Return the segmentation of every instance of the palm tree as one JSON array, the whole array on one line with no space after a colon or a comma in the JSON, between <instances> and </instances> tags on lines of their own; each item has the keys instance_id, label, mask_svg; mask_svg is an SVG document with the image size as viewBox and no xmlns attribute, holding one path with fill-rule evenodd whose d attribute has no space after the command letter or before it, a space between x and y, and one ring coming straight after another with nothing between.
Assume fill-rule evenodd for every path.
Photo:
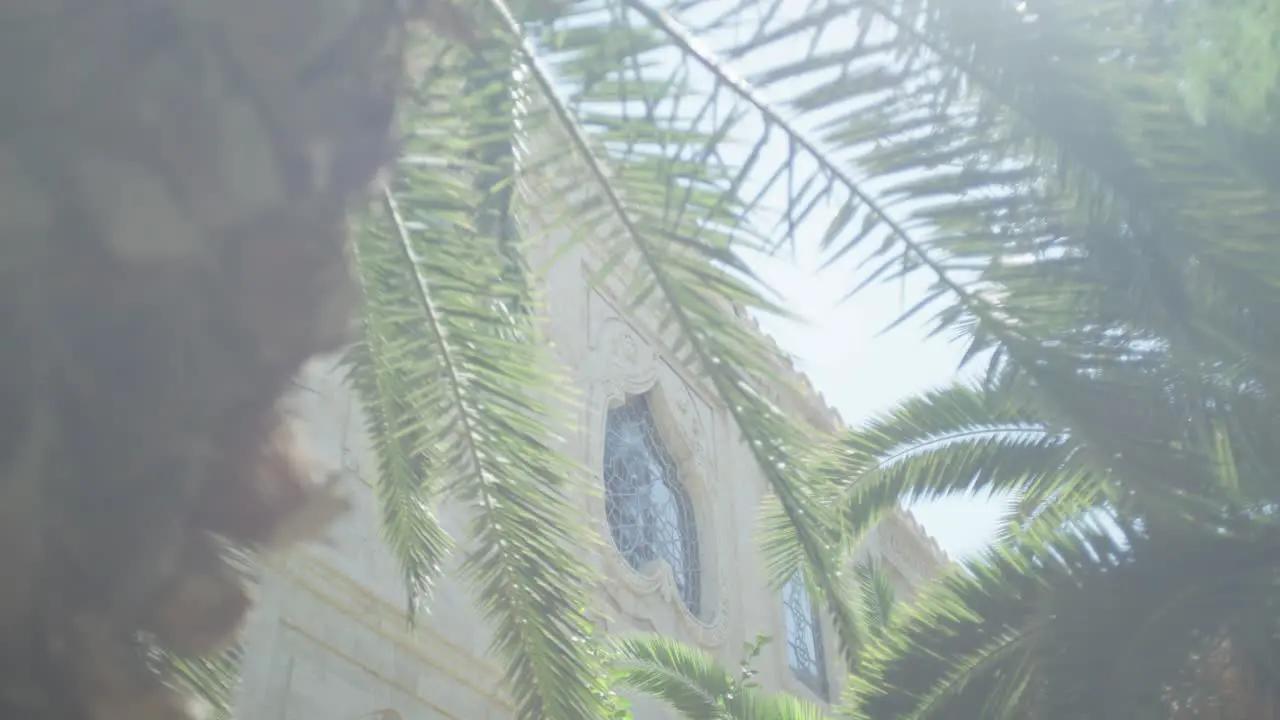
<instances>
[{"instance_id":1,"label":"palm tree","mask_svg":"<svg viewBox=\"0 0 1280 720\"><path fill-rule=\"evenodd\" d=\"M842 547L898 500L988 486L1016 493L1019 543L953 583L902 632L914 648L931 626L958 623L946 667L910 668L910 652L878 655L876 671L914 703L945 678L973 678L989 708L1020 708L1051 692L1028 640L998 658L1031 658L999 675L977 657L997 632L954 603L1020 607L1015 588L1123 582L1122 568L1172 568L1161 548L1200 548L1205 573L1241 545L1263 548L1271 504L1268 390L1276 344L1269 176L1252 167L1236 143L1211 141L1184 115L1168 54L1138 0L1002 2L995 0L816 0L797 16L773 2L581 0L520 4L488 0L468 9L427 0L415 3L436 30L434 41L412 44L403 151L360 214L351 259L358 279L360 338L347 357L377 445L385 531L418 604L451 543L428 509L443 495L478 508L461 546L466 573L491 620L521 717L602 717L610 701L586 618L589 578L570 551L585 533L564 504L579 474L555 449L555 366L538 348L537 300L520 225L521 194L562 198L558 210L580 239L614 238L613 252L640 260L632 299L656 304L688 341L682 349L731 407L775 494L763 543L777 583L802 570L832 612L846 660L858 664L866 627L838 572ZM32 98L10 127L15 153L13 233L59 242L11 244L5 300L11 420L3 563L17 583L0 612L0 646L30 669L0 695L27 715L69 714L24 689L61 687L75 674L81 706L110 708L146 696L129 682L105 683L68 663L104 668L137 628L157 631L164 645L199 654L222 643L248 603L202 527L254 548L280 543L282 507L267 507L253 483L284 459L261 451L275 426L274 402L303 359L341 344L342 215L390 153L388 124L402 77L386 42L406 27L400 4L209 3L217 12L133 0L90 11L21 3L2 11L11 96ZM777 312L741 257L777 243L762 231L767 205L780 205L782 240L799 237L822 199L841 205L822 242L833 256L880 244L868 280L932 273L934 289L911 316L936 308L937 331L959 334L990 367L984 386L944 390L847 437L821 473L812 472L810 439L753 389L776 368L776 352L729 311ZM1165 708L1208 691L1167 694L1183 680L1266 678L1259 605L1214 605L1200 615L1217 672L1171 674L1193 649L1172 644L1133 691ZM73 626L72 648L101 639L94 651L28 659ZM814 48L808 55L743 74L782 44ZM160 40L219 35L236 40L234 73L220 45ZM304 484L307 514L337 507L323 487ZM175 565L220 592L186 594ZM1059 686L1061 707L1106 696ZM827 27L845 30L837 47L806 42ZM532 140L551 138L573 151L548 159ZM1103 514L1121 529L1098 533L1081 524ZM191 546L194 562L175 563L160 551ZM208 235L215 261L190 261ZM196 506L221 509L218 517L190 523ZM1159 607L1158 583L1132 582ZM1247 577L1267 578L1263 551ZM778 136L787 152L762 152ZM164 167L164 182L139 168ZM514 153L512 135L533 144Z\"/></svg>"},{"instance_id":2,"label":"palm tree","mask_svg":"<svg viewBox=\"0 0 1280 720\"><path fill-rule=\"evenodd\" d=\"M876 141L857 156L904 209L899 231L887 225L883 251L900 251L870 269L873 277L917 271L932 274L935 292L908 314L934 311L935 327L967 342L966 358L985 361L984 378L917 397L845 437L828 459L828 473L845 487L844 514L855 534L903 500L994 490L1012 497L1006 542L946 582L862 666L850 712L868 718L983 717L1269 717L1276 698L1275 513L1277 489L1273 451L1277 282L1275 177L1240 152L1250 141L1224 122L1203 126L1185 112L1176 49L1147 4L1134 2L939 2L915 3L920 12L896 26L896 40L879 40L889 54L912 48L894 82L914 90L867 97L861 131L839 128L840 136Z\"/></svg>"}]
</instances>

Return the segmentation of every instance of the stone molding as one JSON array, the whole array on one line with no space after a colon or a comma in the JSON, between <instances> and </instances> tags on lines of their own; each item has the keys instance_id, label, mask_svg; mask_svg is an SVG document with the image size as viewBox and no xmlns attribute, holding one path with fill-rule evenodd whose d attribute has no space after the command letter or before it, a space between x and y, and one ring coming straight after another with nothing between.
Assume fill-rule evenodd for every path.
<instances>
[{"instance_id":1,"label":"stone molding","mask_svg":"<svg viewBox=\"0 0 1280 720\"><path fill-rule=\"evenodd\" d=\"M656 598L674 610L685 636L703 647L717 647L725 641L730 598L725 537L728 525L717 502L716 459L708 427L711 410L667 364L653 343L616 314L611 314L592 327L588 357L589 393L588 455L591 474L603 488L604 425L608 409L621 404L629 396L649 393L660 432L680 471L681 480L692 502L697 531L703 615L694 615L681 600L672 567L662 560L639 570L632 567L614 545L605 512L603 493L593 493L588 501L591 523L606 542L602 556L607 577L620 581L627 592L609 594L623 613L652 622L656 621L648 598Z\"/></svg>"}]
</instances>

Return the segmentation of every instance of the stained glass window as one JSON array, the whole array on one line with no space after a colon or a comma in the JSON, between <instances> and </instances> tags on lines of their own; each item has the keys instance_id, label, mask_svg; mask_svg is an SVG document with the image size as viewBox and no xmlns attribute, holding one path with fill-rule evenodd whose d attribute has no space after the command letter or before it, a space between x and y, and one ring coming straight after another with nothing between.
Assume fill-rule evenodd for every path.
<instances>
[{"instance_id":1,"label":"stained glass window","mask_svg":"<svg viewBox=\"0 0 1280 720\"><path fill-rule=\"evenodd\" d=\"M672 568L680 595L687 608L696 615L700 611L701 579L695 521L690 499L680 480L677 466L662 441L647 398L643 395L630 398L627 402L609 411L606 424L603 470L606 514L612 538L618 550L631 566L639 570L655 560L664 560Z\"/></svg>"},{"instance_id":2,"label":"stained glass window","mask_svg":"<svg viewBox=\"0 0 1280 720\"><path fill-rule=\"evenodd\" d=\"M787 638L787 654L789 666L795 676L821 697L825 698L828 690L821 627L815 605L811 599L802 576L798 573L783 586L783 600Z\"/></svg>"}]
</instances>

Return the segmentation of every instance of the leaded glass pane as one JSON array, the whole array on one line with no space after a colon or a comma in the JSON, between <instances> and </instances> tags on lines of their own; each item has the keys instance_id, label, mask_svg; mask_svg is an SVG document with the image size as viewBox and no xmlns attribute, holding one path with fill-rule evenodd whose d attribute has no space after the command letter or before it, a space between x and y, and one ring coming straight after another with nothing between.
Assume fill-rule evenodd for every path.
<instances>
[{"instance_id":1,"label":"leaded glass pane","mask_svg":"<svg viewBox=\"0 0 1280 720\"><path fill-rule=\"evenodd\" d=\"M662 559L672 567L681 598L690 611L697 614L700 606L701 584L697 539L692 505L679 477L677 466L663 445L646 397L637 395L607 414L603 472L606 494L606 513L613 541L619 551L631 566L639 570L652 561Z\"/></svg>"},{"instance_id":2,"label":"leaded glass pane","mask_svg":"<svg viewBox=\"0 0 1280 720\"><path fill-rule=\"evenodd\" d=\"M795 676L822 697L827 695L827 683L821 629L816 610L801 576L797 574L783 586L783 599L787 636L787 654L789 666Z\"/></svg>"}]
</instances>

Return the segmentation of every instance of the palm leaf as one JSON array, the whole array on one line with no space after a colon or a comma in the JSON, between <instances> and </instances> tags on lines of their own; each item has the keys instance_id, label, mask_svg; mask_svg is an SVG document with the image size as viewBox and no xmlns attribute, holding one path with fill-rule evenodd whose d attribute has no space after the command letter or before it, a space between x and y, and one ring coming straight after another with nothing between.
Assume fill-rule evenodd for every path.
<instances>
[{"instance_id":1,"label":"palm leaf","mask_svg":"<svg viewBox=\"0 0 1280 720\"><path fill-rule=\"evenodd\" d=\"M1081 326L1079 313L1088 308L1091 324L1117 325L1115 314L1141 321L1189 353L1204 347L1206 332L1229 344L1237 361L1258 362L1273 355L1275 330L1240 308L1241 292L1265 304L1264 239L1272 223L1263 196L1240 174L1201 148L1186 117L1164 111L1176 84L1153 68L1131 3L1119 0L1088 5L1046 1L1024 14L998 3L817 1L800 16L763 12L760 27L743 29L741 15L702 22L703 32L736 31L723 54L742 61L776 50L780 43L809 43L808 56L759 73L754 89L689 37L673 16L637 0L628 1L714 76L717 89L733 93L763 120L764 134L781 133L791 148L783 167L816 167L813 177L796 177L794 169L769 175L764 192L786 193L788 208L808 207L817 193L844 205L825 235L838 256L860 246L880 244L867 279L894 279L919 270L935 275L935 288L908 316L935 309L938 331L953 329L970 338L972 357L982 350L1012 352L1028 365L1043 351L1029 331L1039 326ZM822 43L822 27L858 27L858 34ZM1024 280L1015 301L992 305L1005 284ZM789 93L788 113L763 100L763 91ZM1231 247L1205 247L1198 238L1216 238L1234 237ZM683 2L678 11L697 18L703 3ZM1109 59L1116 56L1140 59L1123 67ZM820 138L803 130L814 123L824 130ZM1212 259L1187 266L1191 254ZM800 163L795 153L807 154L812 163Z\"/></svg>"},{"instance_id":2,"label":"palm leaf","mask_svg":"<svg viewBox=\"0 0 1280 720\"><path fill-rule=\"evenodd\" d=\"M553 428L565 421L551 401L560 380L541 351L527 287L505 251L511 240L505 233L481 232L477 223L493 205L491 186L478 180L503 168L483 162L493 137L475 132L474 119L492 113L489 95L510 91L504 78L494 90L493 73L443 61L428 69L413 95L405 155L356 242L357 264L365 295L363 350L352 356L378 444L384 529L401 560L415 596L421 593L444 548L428 510L440 495L468 509L462 571L486 617L494 624L494 650L507 661L506 678L521 717L599 717L604 699L595 662L587 647L586 608L591 575L579 556L588 534L569 502L582 475L559 451ZM439 173L434 163L467 160L469 172ZM469 81L474 91L458 93Z\"/></svg>"},{"instance_id":3,"label":"palm leaf","mask_svg":"<svg viewBox=\"0 0 1280 720\"><path fill-rule=\"evenodd\" d=\"M860 592L860 609L866 619L867 625L876 637L882 634L890 628L897 605L896 594L888 575L877 561L865 561L857 564L855 570Z\"/></svg>"},{"instance_id":4,"label":"palm leaf","mask_svg":"<svg viewBox=\"0 0 1280 720\"><path fill-rule=\"evenodd\" d=\"M234 691L239 684L242 650L239 646L215 656L195 658L181 658L161 652L158 659L165 672L186 692L207 702L216 720L230 720L233 716Z\"/></svg>"},{"instance_id":5,"label":"palm leaf","mask_svg":"<svg viewBox=\"0 0 1280 720\"><path fill-rule=\"evenodd\" d=\"M734 678L709 655L663 636L628 636L616 641L616 658L612 664L615 681L623 687L659 698L688 720L724 720L726 711L723 705L723 697L732 694L735 685Z\"/></svg>"},{"instance_id":6,"label":"palm leaf","mask_svg":"<svg viewBox=\"0 0 1280 720\"><path fill-rule=\"evenodd\" d=\"M968 567L968 573L953 577L901 625L870 662L871 675L858 681L859 713L868 718L988 717L993 718L1036 716L1061 717L1167 717L1171 708L1170 679L1188 676L1226 635L1242 631L1259 633L1275 622L1265 609L1272 582L1274 529L1263 529L1254 534L1231 537L1188 536L1175 541L1130 534L1124 548L1109 534L1063 537L1051 544L1015 551L994 551ZM1242 667L1255 669L1241 655Z\"/></svg>"},{"instance_id":7,"label":"palm leaf","mask_svg":"<svg viewBox=\"0 0 1280 720\"><path fill-rule=\"evenodd\" d=\"M658 698L688 720L820 720L824 715L818 706L784 693L768 693L738 681L708 653L683 645L675 640L655 635L633 635L617 640L613 666L616 680L622 687Z\"/></svg>"},{"instance_id":8,"label":"palm leaf","mask_svg":"<svg viewBox=\"0 0 1280 720\"><path fill-rule=\"evenodd\" d=\"M897 509L901 503L932 499L949 495L1012 494L1035 508L1047 503L1063 505L1081 500L1082 507L1094 506L1105 493L1105 476L1092 468L1069 436L1045 424L1031 406L988 395L981 389L961 383L912 398L863 427L846 432L828 456L825 470L845 488L840 506L854 537L861 537L884 513Z\"/></svg>"}]
</instances>

